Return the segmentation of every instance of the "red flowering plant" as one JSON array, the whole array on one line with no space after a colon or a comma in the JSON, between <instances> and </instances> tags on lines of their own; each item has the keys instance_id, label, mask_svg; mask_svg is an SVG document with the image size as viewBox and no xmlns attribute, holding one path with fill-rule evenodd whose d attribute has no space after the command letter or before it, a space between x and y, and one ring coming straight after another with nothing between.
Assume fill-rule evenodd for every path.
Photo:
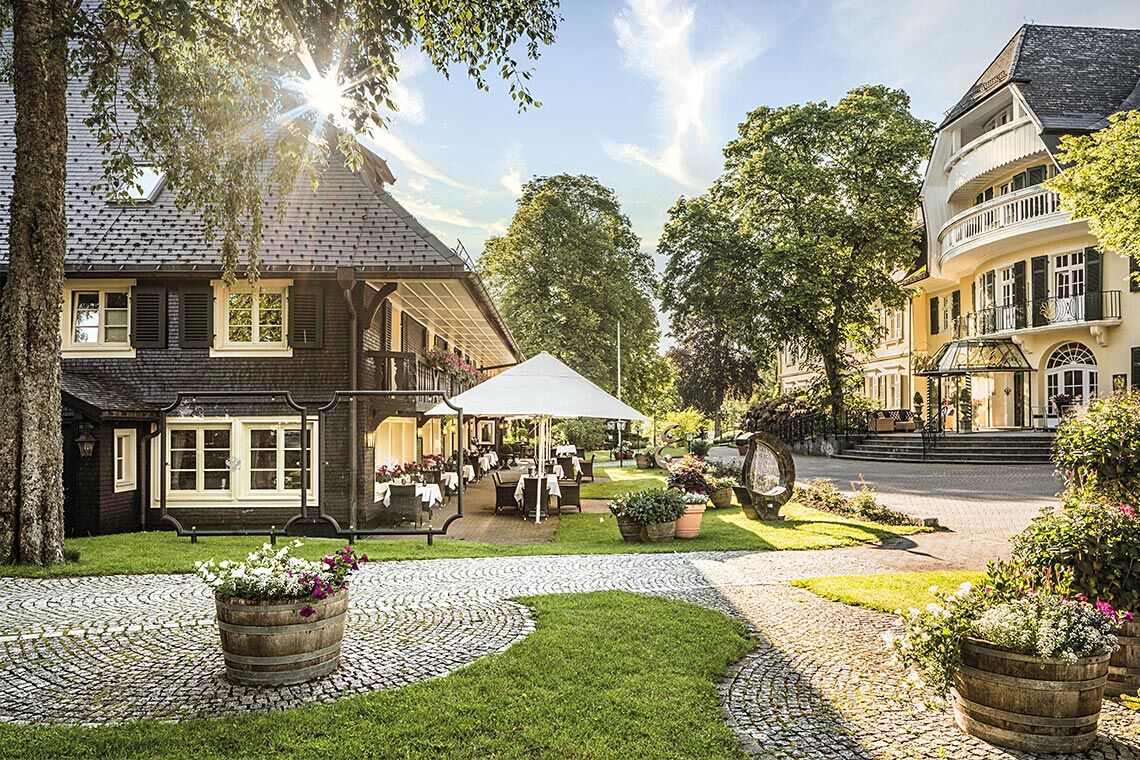
<instances>
[{"instance_id":1,"label":"red flowering plant","mask_svg":"<svg viewBox=\"0 0 1140 760\"><path fill-rule=\"evenodd\" d=\"M423 457L423 461L421 467L421 471L427 472L430 471L439 471L443 469L444 457L440 454L425 454Z\"/></svg>"},{"instance_id":2,"label":"red flowering plant","mask_svg":"<svg viewBox=\"0 0 1140 760\"><path fill-rule=\"evenodd\" d=\"M237 598L267 601L313 600L320 601L348 588L348 575L359 569L360 564L369 561L366 554L358 555L350 544L317 562L293 556L290 550L303 546L299 540L279 548L266 544L248 555L243 562L225 561L217 563L213 560L195 563L196 573L214 592L219 598ZM298 612L303 619L315 614L313 606L307 605Z\"/></svg>"},{"instance_id":3,"label":"red flowering plant","mask_svg":"<svg viewBox=\"0 0 1140 760\"><path fill-rule=\"evenodd\" d=\"M386 483L403 477L406 473L403 465L382 465L377 468L375 480L378 483Z\"/></svg>"},{"instance_id":4,"label":"red flowering plant","mask_svg":"<svg viewBox=\"0 0 1140 760\"><path fill-rule=\"evenodd\" d=\"M486 374L454 352L441 348L432 348L425 357L429 366L436 370L441 372L450 378L454 378L471 385L477 384L486 379Z\"/></svg>"},{"instance_id":5,"label":"red flowering plant","mask_svg":"<svg viewBox=\"0 0 1140 760\"><path fill-rule=\"evenodd\" d=\"M706 494L712 493L715 489L707 478L708 466L704 459L691 454L687 454L669 465L668 487L678 489L687 493Z\"/></svg>"}]
</instances>

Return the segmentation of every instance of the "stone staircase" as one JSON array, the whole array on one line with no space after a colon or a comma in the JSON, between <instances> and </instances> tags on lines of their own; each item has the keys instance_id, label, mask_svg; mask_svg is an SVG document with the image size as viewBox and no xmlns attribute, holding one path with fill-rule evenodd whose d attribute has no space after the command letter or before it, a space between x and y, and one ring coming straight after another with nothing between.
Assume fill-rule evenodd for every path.
<instances>
[{"instance_id":1,"label":"stone staircase","mask_svg":"<svg viewBox=\"0 0 1140 760\"><path fill-rule=\"evenodd\" d=\"M1045 432L948 433L939 439L924 458L922 436L916 433L899 433L873 434L835 456L844 459L880 461L964 464L1049 464L1053 435Z\"/></svg>"}]
</instances>

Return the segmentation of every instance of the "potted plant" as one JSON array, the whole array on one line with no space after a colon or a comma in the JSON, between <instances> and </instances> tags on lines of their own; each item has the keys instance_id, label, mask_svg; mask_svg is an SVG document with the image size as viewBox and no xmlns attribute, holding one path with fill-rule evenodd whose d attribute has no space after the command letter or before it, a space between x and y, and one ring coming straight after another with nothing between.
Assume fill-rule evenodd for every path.
<instances>
[{"instance_id":1,"label":"potted plant","mask_svg":"<svg viewBox=\"0 0 1140 760\"><path fill-rule=\"evenodd\" d=\"M636 453L636 466L640 469L649 469L653 467L655 459L655 453L653 449L646 449Z\"/></svg>"},{"instance_id":2,"label":"potted plant","mask_svg":"<svg viewBox=\"0 0 1140 760\"><path fill-rule=\"evenodd\" d=\"M708 502L708 496L702 493L685 493L682 497L685 507L684 511L681 516L676 519L675 538L680 539L687 539L696 538L700 532L702 517Z\"/></svg>"},{"instance_id":3,"label":"potted plant","mask_svg":"<svg viewBox=\"0 0 1140 760\"><path fill-rule=\"evenodd\" d=\"M616 519L623 539L628 542L657 543L674 539L677 519L684 513L686 506L682 495L678 490L661 488L623 494L610 501L609 508Z\"/></svg>"},{"instance_id":4,"label":"potted plant","mask_svg":"<svg viewBox=\"0 0 1140 760\"><path fill-rule=\"evenodd\" d=\"M730 506L733 498L733 487L740 484L742 468L740 463L721 460L708 461L708 481L711 488L709 499L714 508L722 508Z\"/></svg>"},{"instance_id":5,"label":"potted plant","mask_svg":"<svg viewBox=\"0 0 1140 760\"><path fill-rule=\"evenodd\" d=\"M235 683L260 686L296 684L329 674L338 667L348 604L348 577L368 556L358 556L350 545L314 563L291 555L291 549L303 545L298 541L279 549L267 544L249 554L244 561L196 562L197 575L213 589L227 678Z\"/></svg>"},{"instance_id":6,"label":"potted plant","mask_svg":"<svg viewBox=\"0 0 1140 760\"><path fill-rule=\"evenodd\" d=\"M709 467L705 460L691 454L687 454L681 458L669 464L669 472L667 484L670 488L678 489L683 492L708 494L713 490L706 477Z\"/></svg>"},{"instance_id":7,"label":"potted plant","mask_svg":"<svg viewBox=\"0 0 1140 760\"><path fill-rule=\"evenodd\" d=\"M903 636L893 642L903 662L913 666L930 685L953 696L955 721L966 733L999 746L1031 752L1064 753L1083 751L1095 742L1110 654L1116 647L1117 613L1104 603L1094 605L1047 591L1031 592L1016 598L1007 598L988 585L978 590L967 583L952 594L942 594L923 610L911 609Z\"/></svg>"}]
</instances>

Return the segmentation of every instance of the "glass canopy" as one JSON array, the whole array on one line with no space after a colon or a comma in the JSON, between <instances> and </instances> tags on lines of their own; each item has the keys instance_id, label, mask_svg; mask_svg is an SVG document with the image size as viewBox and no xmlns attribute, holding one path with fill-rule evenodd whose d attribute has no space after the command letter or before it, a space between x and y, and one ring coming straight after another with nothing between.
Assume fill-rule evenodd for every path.
<instances>
[{"instance_id":1,"label":"glass canopy","mask_svg":"<svg viewBox=\"0 0 1140 760\"><path fill-rule=\"evenodd\" d=\"M1007 338L1001 339L988 339L982 338L952 341L941 346L932 358L930 367L915 374L923 376L941 376L964 375L988 372L1025 372L1033 369L1020 347Z\"/></svg>"}]
</instances>

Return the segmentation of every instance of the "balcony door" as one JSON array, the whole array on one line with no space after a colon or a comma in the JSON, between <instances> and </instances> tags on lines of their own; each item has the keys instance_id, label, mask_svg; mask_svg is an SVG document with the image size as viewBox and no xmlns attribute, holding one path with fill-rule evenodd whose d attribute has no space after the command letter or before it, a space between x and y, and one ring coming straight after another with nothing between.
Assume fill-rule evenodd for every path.
<instances>
[{"instance_id":1,"label":"balcony door","mask_svg":"<svg viewBox=\"0 0 1140 760\"><path fill-rule=\"evenodd\" d=\"M999 270L998 277L1000 291L996 322L998 331L1012 330L1016 328L1016 315L1017 309L1014 266Z\"/></svg>"},{"instance_id":2,"label":"balcony door","mask_svg":"<svg viewBox=\"0 0 1140 760\"><path fill-rule=\"evenodd\" d=\"M1054 255L1054 297L1052 323L1078 322L1084 319L1085 293L1085 264L1083 251Z\"/></svg>"}]
</instances>

